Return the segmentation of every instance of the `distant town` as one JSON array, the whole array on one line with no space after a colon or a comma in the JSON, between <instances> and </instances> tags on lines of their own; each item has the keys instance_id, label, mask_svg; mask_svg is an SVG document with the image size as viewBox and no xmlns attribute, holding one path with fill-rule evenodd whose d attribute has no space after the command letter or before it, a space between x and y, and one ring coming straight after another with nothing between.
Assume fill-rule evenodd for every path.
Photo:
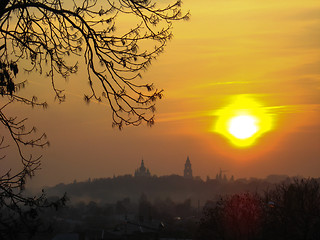
<instances>
[{"instance_id":1,"label":"distant town","mask_svg":"<svg viewBox=\"0 0 320 240\"><path fill-rule=\"evenodd\" d=\"M192 165L189 156L187 158L184 166L183 177L189 179L193 179L200 180L202 179L198 176L193 177ZM136 177L150 177L152 176L149 169L145 167L144 161L142 158L140 167L135 170L134 175ZM219 174L218 172L215 179L221 181L228 181L227 176L224 172L226 171L220 169ZM234 177L233 174L229 180L234 181ZM208 178L207 176L207 180L210 180L209 176Z\"/></svg>"},{"instance_id":2,"label":"distant town","mask_svg":"<svg viewBox=\"0 0 320 240\"><path fill-rule=\"evenodd\" d=\"M183 201L190 198L192 205L197 205L203 203L209 199L213 199L222 194L231 194L238 191L245 190L259 191L259 189L263 189L270 185L290 178L286 175L269 175L266 179L249 178L235 179L234 176L228 177L225 170L220 169L216 174L215 178L208 177L204 180L199 177L193 175L192 164L188 155L184 165L183 175L176 174L160 176L153 175L145 163L144 159L142 159L139 167L130 174L121 175L110 178L97 178L93 179L89 178L87 181L79 182L75 180L70 184L61 183L53 187L48 187L45 189L48 195L53 196L58 196L67 191L70 198L73 203L94 201L98 203L112 203L124 198L129 198L135 202L139 201L141 194L144 194L151 200L171 198L174 201Z\"/></svg>"},{"instance_id":3,"label":"distant town","mask_svg":"<svg viewBox=\"0 0 320 240\"><path fill-rule=\"evenodd\" d=\"M157 240L226 239L238 239L221 237L213 238L217 233L224 237L226 233L224 227L219 225L229 215L237 219L248 218L243 222L237 223L240 227L245 221L244 229L250 229L257 224L256 220L257 216L251 216L248 212L263 214L264 221L268 222L270 218L268 209L276 209L280 206L296 200L295 198L286 199L288 190L293 191L292 196L302 196L301 200L309 198L312 209L317 208L317 199L312 197L315 191L319 191L320 179L306 179L297 177L293 178L285 175L270 175L263 179L252 178L248 179L237 179L227 176L226 170L220 169L216 174L215 178L208 177L204 180L194 174L192 167L192 160L187 155L181 175L176 174L161 176L153 175L143 158L139 165L129 174L104 178L95 178L84 181L74 181L68 184L62 183L43 189L49 202L55 202L65 195L67 200L66 205L54 205L54 207L41 210L38 217L41 223L36 240L50 239L55 240L120 240ZM279 234L282 229L272 228L267 224L259 228L266 232L267 238L260 239L274 239L271 234ZM272 221L281 220L285 213L286 219L295 219L289 213L297 214L293 211L271 212L283 215L277 216ZM247 232L243 230L240 236L247 236ZM230 212L226 214L227 208L231 208ZM287 206L295 206L295 202ZM312 216L308 212L306 217ZM312 228L313 233L318 231ZM299 228L302 234L304 230ZM247 237L242 239L252 239Z\"/></svg>"}]
</instances>

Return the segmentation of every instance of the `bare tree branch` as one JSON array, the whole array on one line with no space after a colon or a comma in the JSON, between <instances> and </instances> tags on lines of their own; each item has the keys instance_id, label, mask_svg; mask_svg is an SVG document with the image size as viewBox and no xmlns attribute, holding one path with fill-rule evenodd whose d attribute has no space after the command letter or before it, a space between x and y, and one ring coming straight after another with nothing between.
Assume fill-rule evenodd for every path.
<instances>
[{"instance_id":1,"label":"bare tree branch","mask_svg":"<svg viewBox=\"0 0 320 240\"><path fill-rule=\"evenodd\" d=\"M118 0L114 2L107 0L76 0L63 2L59 0L0 0L0 122L7 132L17 150L21 160L21 169L17 171L9 169L0 176L0 239L17 239L17 229L23 229L27 226L28 237L32 236L36 230L35 222L39 209L49 207L58 207L64 204L66 200L65 196L55 202L49 203L44 194L36 198L25 198L22 194L27 178L31 178L39 168L41 163L41 156L26 155L24 149L30 147L44 147L49 145L45 134L35 135L36 127L27 128L26 119L19 119L15 117L8 117L5 113L5 108L17 101L33 107L47 107L47 102L38 102L36 95L29 98L19 95L19 89L26 87L26 81L17 82L17 75L21 72L29 73L36 72L50 79L57 100L61 102L65 100L64 90L58 88L56 82L59 77L65 79L77 72L80 67L86 70L86 78L89 84L90 94L84 94L84 100L89 103L92 98L98 101L106 101L111 108L113 126L122 129L124 125L139 125L144 122L151 127L154 123L155 101L162 98L163 90L155 88L152 83L142 82L141 74L164 49L167 43L172 37L172 25L173 21L189 19L189 14L181 14L181 1L177 0L170 4L164 5L154 0ZM2 152L9 147L5 142L5 135L1 133L0 138L0 159L2 162L7 155ZM125 30L125 26L120 22L124 19L131 19L133 24ZM117 31L116 26L120 23L122 31Z\"/></svg>"},{"instance_id":2,"label":"bare tree branch","mask_svg":"<svg viewBox=\"0 0 320 240\"><path fill-rule=\"evenodd\" d=\"M140 83L141 71L146 69L151 63L163 50L168 40L172 38L171 30L173 21L177 20L188 19L189 14L182 15L180 9L181 1L174 2L173 4L158 8L154 1L120 0L114 3L110 1L102 2L95 0L74 1L72 6L66 7L58 0L46 0L32 1L10 1L2 11L3 13L0 20L0 46L4 46L0 51L0 56L5 64L13 63L18 64L21 59L29 59L31 67L25 71L38 71L42 74L45 68L45 75L51 78L53 88L59 101L64 101L65 97L62 90L56 88L55 83L56 74L66 78L78 71L79 63L68 64L65 59L70 55L82 57L86 65L88 81L92 93L83 97L87 102L93 98L99 101L105 98L109 104L112 111L113 125L121 129L123 125L138 125L145 121L149 126L154 124L154 102L162 96L163 90L154 89L153 84ZM115 27L117 18L126 16L135 16L138 21L136 26L125 33L118 34ZM101 88L103 92L100 96L96 91ZM103 4L101 8L97 7L99 3Z\"/></svg>"}]
</instances>

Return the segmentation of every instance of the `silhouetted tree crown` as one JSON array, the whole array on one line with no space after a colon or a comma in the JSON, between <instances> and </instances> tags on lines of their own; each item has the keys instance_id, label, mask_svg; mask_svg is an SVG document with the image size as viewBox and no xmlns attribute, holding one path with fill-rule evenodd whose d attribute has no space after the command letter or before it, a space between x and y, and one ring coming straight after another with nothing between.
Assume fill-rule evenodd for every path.
<instances>
[{"instance_id":1,"label":"silhouetted tree crown","mask_svg":"<svg viewBox=\"0 0 320 240\"><path fill-rule=\"evenodd\" d=\"M278 184L272 189L266 191L264 195L260 195L247 193L236 194L229 196L225 196L215 202L208 202L204 208L203 215L200 222L198 230L197 239L280 239L284 239L301 240L299 239L313 240L320 239L320 186L319 179L293 179L292 181Z\"/></svg>"}]
</instances>

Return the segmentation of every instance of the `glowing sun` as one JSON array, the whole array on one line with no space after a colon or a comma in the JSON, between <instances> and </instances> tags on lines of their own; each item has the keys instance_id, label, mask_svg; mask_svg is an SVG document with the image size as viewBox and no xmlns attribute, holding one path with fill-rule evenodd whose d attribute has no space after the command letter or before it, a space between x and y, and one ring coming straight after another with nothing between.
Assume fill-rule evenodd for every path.
<instances>
[{"instance_id":1,"label":"glowing sun","mask_svg":"<svg viewBox=\"0 0 320 240\"><path fill-rule=\"evenodd\" d=\"M252 116L240 115L242 116L237 116L232 118L229 123L229 126L228 131L235 137L239 139L245 139L250 137L258 131L258 128L256 124L257 120L253 117Z\"/></svg>"},{"instance_id":2,"label":"glowing sun","mask_svg":"<svg viewBox=\"0 0 320 240\"><path fill-rule=\"evenodd\" d=\"M232 144L238 147L247 147L251 146L255 144L257 139L261 137L265 133L273 129L273 115L269 113L267 108L253 98L247 95L238 95L232 97L230 104L214 112L214 115L218 117L211 130L222 135L228 139Z\"/></svg>"}]
</instances>

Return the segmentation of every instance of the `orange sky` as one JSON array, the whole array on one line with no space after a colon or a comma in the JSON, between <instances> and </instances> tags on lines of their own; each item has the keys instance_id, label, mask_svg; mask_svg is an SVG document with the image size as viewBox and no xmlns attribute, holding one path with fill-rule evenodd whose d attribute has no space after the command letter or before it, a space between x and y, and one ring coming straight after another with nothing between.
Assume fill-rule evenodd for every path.
<instances>
[{"instance_id":1,"label":"orange sky","mask_svg":"<svg viewBox=\"0 0 320 240\"><path fill-rule=\"evenodd\" d=\"M168 45L165 51L142 76L165 90L165 98L157 103L156 125L151 128L145 126L125 128L122 132L111 128L111 116L105 105L92 103L88 107L83 101L83 88L87 89L86 80L82 78L81 72L71 77L65 87L68 93L66 103L60 104L53 101L53 93L46 90L51 85L39 81L39 76L32 77L26 91L34 92L42 98L46 98L50 104L48 110L31 110L24 106L16 105L12 111L28 117L40 130L46 132L51 143L51 147L43 151L44 158L42 168L30 184L34 186L49 185L64 182L79 181L97 177L110 177L134 172L143 157L152 174L163 175L176 173L182 174L185 160L189 155L193 168L194 174L204 178L208 175L214 177L220 168L229 170L228 174L237 177L264 177L270 174L282 174L320 177L320 2L316 0L257 1L253 0L185 0L183 9L190 9L192 15L190 21L177 23L174 28L174 38ZM231 145L226 138L209 130L218 118L212 113L226 106L231 97L240 94L246 94L262 103L274 117L275 124L273 130L264 134L251 148L239 149Z\"/></svg>"}]
</instances>

